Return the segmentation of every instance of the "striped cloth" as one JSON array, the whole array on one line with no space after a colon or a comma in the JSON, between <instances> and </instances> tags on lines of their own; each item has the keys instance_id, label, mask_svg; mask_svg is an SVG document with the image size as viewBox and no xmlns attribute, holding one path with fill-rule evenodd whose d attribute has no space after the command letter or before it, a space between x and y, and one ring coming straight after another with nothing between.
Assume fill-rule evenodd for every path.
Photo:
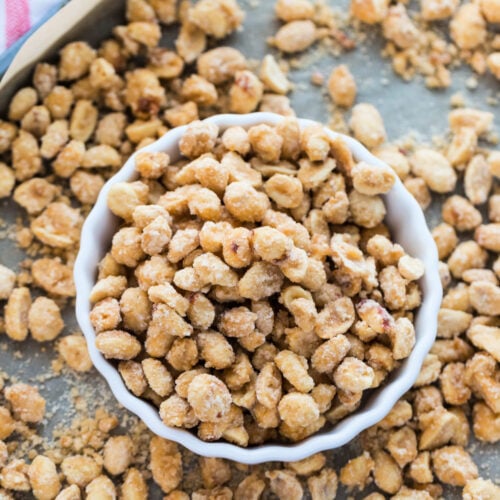
<instances>
[{"instance_id":1,"label":"striped cloth","mask_svg":"<svg viewBox=\"0 0 500 500\"><path fill-rule=\"evenodd\" d=\"M0 75L5 71L8 65L27 37L41 24L51 17L67 0L0 0Z\"/></svg>"}]
</instances>

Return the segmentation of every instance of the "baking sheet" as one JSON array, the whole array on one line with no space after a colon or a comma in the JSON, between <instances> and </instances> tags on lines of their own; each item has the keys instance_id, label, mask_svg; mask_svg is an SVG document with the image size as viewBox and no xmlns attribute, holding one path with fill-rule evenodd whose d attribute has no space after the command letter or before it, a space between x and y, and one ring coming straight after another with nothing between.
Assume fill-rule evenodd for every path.
<instances>
[{"instance_id":1,"label":"baking sheet","mask_svg":"<svg viewBox=\"0 0 500 500\"><path fill-rule=\"evenodd\" d=\"M408 83L391 73L390 61L381 58L380 53L383 43L375 30L368 32L368 40L359 48L337 58L321 50L306 56L312 63L291 72L289 78L297 86L290 97L297 115L327 123L331 120L330 111L321 88L310 83L311 72L318 71L327 78L332 67L341 63L347 63L355 77L358 87L357 102L370 102L377 106L384 118L389 141L412 134L422 140L431 142L433 135L446 131L450 97L458 91L463 94L468 105L491 111L500 119L498 109L487 104L498 97L498 82L490 76L481 77L475 90L469 91L466 84L473 74L467 67L459 68L453 72L453 84L447 90L429 91L420 78ZM77 375L71 371L64 371L62 377L55 377L51 371L51 363L58 357L51 344L39 344L31 340L17 344L0 337L0 369L14 378L38 384L48 403L48 424L40 426L40 433L49 440L55 427L68 426L74 416L75 386L90 410L98 406L106 406L110 411L121 412L105 382L95 370L83 375ZM226 39L225 44L238 48L249 58L259 59L270 52L265 40L274 34L280 25L274 18L274 1L239 0L247 13L243 30ZM95 43L109 35L112 26L123 22L123 1L104 0L95 11L91 21L84 19L75 23L60 43L75 39L85 39ZM500 458L498 446L473 443L471 450L480 469L480 476L500 481ZM19 270L19 262L25 257L8 235L0 241L0 263ZM347 459L359 453L362 448L354 441L347 446L327 453L329 463L338 470ZM0 202L0 217L4 225L0 230L5 230L23 216L22 211L11 202L4 200ZM14 90L27 83L31 67L22 69L13 83L1 91L0 98L0 117L5 115L5 103ZM65 312L66 327L64 333L70 333L78 330L73 311L69 306ZM167 28L161 45L172 47L177 32L177 28ZM435 205L426 214L430 227L434 226L439 219L439 213ZM31 59L50 52L55 53L56 47L42 46L38 43L39 50L31 55ZM444 494L447 499L460 498L459 489L447 489ZM329 5L346 10L348 5L347 0L329 1ZM199 478L189 477L189 491L202 486ZM162 498L160 491L153 487L149 498ZM96 2L91 0L83 10L92 11ZM346 491L339 489L338 498L347 498ZM241 476L235 475L232 482L236 485ZM195 459L190 454L186 457L188 464ZM40 379L45 380L40 387Z\"/></svg>"}]
</instances>

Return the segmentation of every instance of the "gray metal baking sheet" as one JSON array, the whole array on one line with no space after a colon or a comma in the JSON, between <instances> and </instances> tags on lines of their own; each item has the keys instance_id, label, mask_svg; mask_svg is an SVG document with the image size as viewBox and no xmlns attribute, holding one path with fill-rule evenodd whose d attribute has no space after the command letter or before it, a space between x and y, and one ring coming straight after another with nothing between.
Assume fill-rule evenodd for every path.
<instances>
[{"instance_id":1,"label":"gray metal baking sheet","mask_svg":"<svg viewBox=\"0 0 500 500\"><path fill-rule=\"evenodd\" d=\"M393 74L390 61L380 57L383 42L375 28L368 33L368 39L362 46L337 58L324 52L310 65L290 72L289 78L297 87L289 97L298 116L328 123L330 119L329 110L322 89L310 83L311 72L319 71L327 78L332 67L341 63L347 64L354 75L358 86L357 102L370 102L377 106L384 118L389 141L413 134L423 141L431 142L433 135L443 133L447 128L447 115L450 109L450 97L457 92L462 92L468 105L492 111L499 120L498 109L487 104L488 98L497 97L498 82L490 76L481 77L475 90L468 90L466 82L473 74L469 68L463 67L453 71L453 83L449 89L429 91L420 77L408 83ZM61 377L51 376L51 363L57 356L52 344L39 344L31 340L18 344L0 336L0 369L14 378L27 382L31 380L39 385L38 380L46 374L41 390L48 403L48 424L40 426L41 434L50 440L54 427L69 426L74 415L72 389L76 386L90 408L104 405L112 411L121 412L105 382L95 370L83 375L64 370ZM274 1L239 0L247 12L243 30L232 35L223 43L237 47L249 58L259 59L271 51L265 40L274 34L279 24L274 18ZM123 21L123 1L107 0L97 22L84 21L66 36L66 41L74 39L86 39L94 43L109 35L113 26ZM472 453L480 468L480 476L500 481L500 455L498 446L472 443ZM0 263L19 270L18 263L25 257L12 240L7 237L0 240ZM357 455L362 448L354 441L347 446L327 453L329 463L337 469L349 458ZM0 205L1 231L14 223L23 214L11 201L1 200ZM65 312L66 327L64 334L78 330L72 308L68 307ZM167 28L162 45L171 46L177 32L175 28ZM348 10L347 0L331 1L327 4L338 9ZM431 228L439 219L439 213L431 209L427 215ZM444 498L460 498L459 489L448 489ZM160 491L152 487L150 498L162 498ZM348 498L345 490L339 490L338 498ZM15 87L21 87L25 82L21 78ZM235 476L232 482L236 485L241 476ZM0 116L5 116L5 109L0 109Z\"/></svg>"}]
</instances>

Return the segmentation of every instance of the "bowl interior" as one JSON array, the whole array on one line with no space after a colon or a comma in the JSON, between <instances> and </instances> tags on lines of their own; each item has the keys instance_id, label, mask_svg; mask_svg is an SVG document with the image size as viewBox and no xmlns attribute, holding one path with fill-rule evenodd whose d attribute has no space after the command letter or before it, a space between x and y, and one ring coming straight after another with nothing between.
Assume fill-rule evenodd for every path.
<instances>
[{"instance_id":1,"label":"bowl interior","mask_svg":"<svg viewBox=\"0 0 500 500\"><path fill-rule=\"evenodd\" d=\"M98 263L109 249L112 235L118 227L119 221L107 207L106 200L109 189L114 183L133 180L137 177L134 166L133 154L119 172L105 184L93 209L88 216L82 229L81 246L74 268L74 276L77 293L76 312L78 322L86 338L90 356L96 368L105 378L118 401L141 419L157 435L180 443L199 455L226 458L249 464L270 461L292 461L299 460L317 452L342 446L362 431L381 420L390 410L397 400L412 386L418 375L423 361L434 341L437 328L437 316L442 294L442 290L438 272L438 261L437 252L420 207L398 179L394 187L384 198L387 209L386 222L390 229L394 240L402 245L408 253L424 262L426 272L419 282L422 290L423 300L415 318L416 344L410 356L393 372L380 389L373 390L363 402L359 409L327 430L318 433L296 444L270 444L245 448L223 442L204 442L187 430L168 427L161 420L155 407L131 394L124 384L118 371L95 347L95 333L89 319L91 305L89 299L90 292L96 280ZM206 120L219 126L221 130L234 125L246 128L259 123L276 124L284 117L270 113L254 113L247 115L217 115ZM146 147L141 151L166 151L174 162L180 158L178 143L187 126L171 130L155 142ZM349 146L356 160L386 166L358 142L350 137L339 134L325 128L332 138L341 136ZM316 123L310 120L299 119L301 127Z\"/></svg>"}]
</instances>

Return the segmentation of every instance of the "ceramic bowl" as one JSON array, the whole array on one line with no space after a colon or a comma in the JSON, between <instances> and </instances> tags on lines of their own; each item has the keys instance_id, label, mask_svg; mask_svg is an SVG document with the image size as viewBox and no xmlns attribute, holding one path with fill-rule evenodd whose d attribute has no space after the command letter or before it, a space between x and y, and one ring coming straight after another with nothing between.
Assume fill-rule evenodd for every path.
<instances>
[{"instance_id":1,"label":"ceramic bowl","mask_svg":"<svg viewBox=\"0 0 500 500\"><path fill-rule=\"evenodd\" d=\"M118 218L108 209L106 200L109 189L114 183L132 180L136 177L133 154L120 171L105 184L93 209L88 216L82 229L81 246L74 268L74 277L77 291L76 306L77 319L87 341L89 353L94 365L106 380L116 398L122 405L135 414L157 435L175 441L199 455L224 458L244 463L251 464L273 461L296 461L321 451L337 448L347 443L364 430L384 418L396 402L415 382L425 357L433 344L437 328L437 316L442 296L442 289L438 271L438 258L436 248L420 207L398 179L392 189L384 197L387 210L385 221L391 231L393 239L402 245L409 254L422 260L425 266L425 275L420 279L423 301L415 317L416 343L411 354L380 388L373 391L359 409L330 428L295 444L268 444L246 448L223 442L205 442L189 431L167 426L161 420L156 408L128 391L116 367L95 348L95 334L89 318L91 307L89 299L90 292L96 281L98 263L109 249L112 237L119 224ZM245 115L217 115L205 120L219 126L221 130L236 125L248 128L259 123L276 124L284 117L270 113L254 113ZM165 151L174 162L180 157L178 143L187 126L183 126L170 130L155 142L145 147L142 151ZM335 133L326 127L327 132L332 138L340 135L345 141L357 161L363 160L374 165L385 166L354 138ZM305 127L314 123L310 120L299 119L300 126Z\"/></svg>"}]
</instances>

